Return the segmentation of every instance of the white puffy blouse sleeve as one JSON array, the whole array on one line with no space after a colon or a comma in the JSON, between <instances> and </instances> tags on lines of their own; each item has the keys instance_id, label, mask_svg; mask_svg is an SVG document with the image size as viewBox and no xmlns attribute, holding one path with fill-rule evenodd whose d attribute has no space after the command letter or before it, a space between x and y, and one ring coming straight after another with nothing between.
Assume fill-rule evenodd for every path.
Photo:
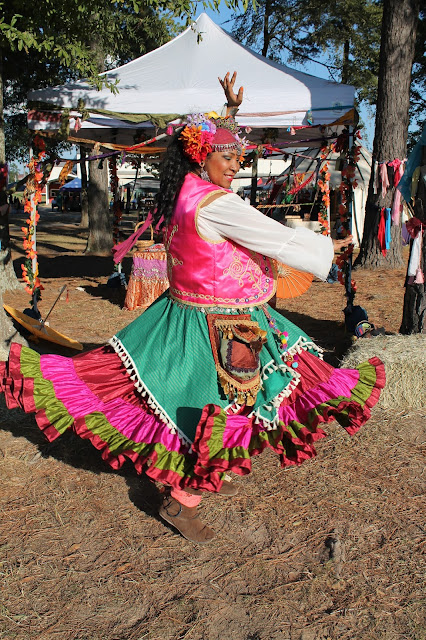
<instances>
[{"instance_id":1,"label":"white puffy blouse sleeve","mask_svg":"<svg viewBox=\"0 0 426 640\"><path fill-rule=\"evenodd\" d=\"M227 238L246 248L275 259L298 270L312 273L323 281L327 278L334 256L333 244L331 238L314 232L303 227L299 227L295 229L287 227L261 213L246 203L237 195L233 193L226 193L205 206L200 208L197 217L197 228L201 236L210 241L217 242Z\"/></svg>"}]
</instances>

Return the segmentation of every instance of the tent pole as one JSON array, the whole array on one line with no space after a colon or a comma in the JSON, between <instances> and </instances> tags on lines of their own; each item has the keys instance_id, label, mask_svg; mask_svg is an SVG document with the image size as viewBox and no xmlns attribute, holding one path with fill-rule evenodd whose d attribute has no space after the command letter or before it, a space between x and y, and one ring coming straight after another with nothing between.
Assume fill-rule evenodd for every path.
<instances>
[{"instance_id":1,"label":"tent pole","mask_svg":"<svg viewBox=\"0 0 426 640\"><path fill-rule=\"evenodd\" d=\"M37 225L36 215L37 211L37 206L35 202L35 195L34 190L30 194L31 212L30 216L33 233L31 239L33 243L33 247L35 255L32 259L32 270L35 279L38 268L37 251L37 231L36 233ZM40 316L38 308L36 292L35 294L35 290L32 295L31 301L31 305L36 315L35 317ZM29 151L29 155L30 163L33 158L33 149L30 144Z\"/></svg>"},{"instance_id":2,"label":"tent pole","mask_svg":"<svg viewBox=\"0 0 426 640\"><path fill-rule=\"evenodd\" d=\"M251 187L250 200L250 205L254 207L256 206L257 181L258 179L258 164L259 148L257 147L254 153L255 153L252 165Z\"/></svg>"},{"instance_id":3,"label":"tent pole","mask_svg":"<svg viewBox=\"0 0 426 640\"><path fill-rule=\"evenodd\" d=\"M358 246L361 246L361 240L360 235L357 218L355 203L355 195L352 189L352 197L353 215L353 219L355 226L356 233L358 242Z\"/></svg>"},{"instance_id":4,"label":"tent pole","mask_svg":"<svg viewBox=\"0 0 426 640\"><path fill-rule=\"evenodd\" d=\"M330 202L327 206L327 213L328 231L328 235L331 236L331 217Z\"/></svg>"},{"instance_id":5,"label":"tent pole","mask_svg":"<svg viewBox=\"0 0 426 640\"><path fill-rule=\"evenodd\" d=\"M355 295L355 291L353 291L351 283L352 281L352 254L350 254L348 260L348 267L346 275L346 291L348 303L348 306L352 306L353 300ZM352 234L353 220L353 192L352 185L351 182L348 197L348 213L349 233ZM354 128L349 124L348 131L348 163L354 160L352 155L354 139Z\"/></svg>"}]
</instances>

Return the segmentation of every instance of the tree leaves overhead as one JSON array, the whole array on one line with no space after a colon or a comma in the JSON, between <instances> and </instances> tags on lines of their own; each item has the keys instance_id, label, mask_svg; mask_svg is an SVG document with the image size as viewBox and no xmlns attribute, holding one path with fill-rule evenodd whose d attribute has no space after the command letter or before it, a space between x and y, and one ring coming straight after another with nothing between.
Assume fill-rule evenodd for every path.
<instances>
[{"instance_id":1,"label":"tree leaves overhead","mask_svg":"<svg viewBox=\"0 0 426 640\"><path fill-rule=\"evenodd\" d=\"M198 3L187 0L41 0L32 3L27 0L0 0L0 64L2 59L2 70L4 93L4 106L6 117L6 139L9 158L22 156L25 152L27 134L22 128L23 119L22 112L26 110L26 97L29 90L58 85L79 78L86 78L99 88L103 82L114 92L120 89L98 76L100 72L126 63L162 45L182 29L182 19L178 23L174 18L179 17L189 22ZM243 4L237 0L228 0L229 6L236 10ZM213 6L218 8L219 0L213 0Z\"/></svg>"},{"instance_id":2,"label":"tree leaves overhead","mask_svg":"<svg viewBox=\"0 0 426 640\"><path fill-rule=\"evenodd\" d=\"M98 72L105 69L107 60L113 66L126 62L166 42L169 38L168 20L166 16L161 20L151 8L146 7L135 15L128 2L113 3L94 0L89 3L78 0L38 0L36 4L24 0L0 4L3 15L0 24L0 46L3 56L3 66L4 108L6 117L5 132L8 159L25 157L28 146L28 132L23 112L27 111L27 91L47 86L60 85L76 78L87 78L99 86Z\"/></svg>"},{"instance_id":3,"label":"tree leaves overhead","mask_svg":"<svg viewBox=\"0 0 426 640\"><path fill-rule=\"evenodd\" d=\"M159 46L169 39L169 33L167 16L161 17L150 7L141 5L136 12L133 10L134 2L122 1L118 2L94 0L85 2L81 0L38 0L36 5L25 0L14 0L14 2L0 3L0 9L3 15L0 24L0 47L3 51L4 59L8 61L19 53L37 58L41 67L45 67L47 72L45 80L48 81L52 63L55 70L63 68L61 80L68 75L68 79L79 77L86 77L93 80L97 77L100 62L93 54L93 40L102 42L102 52L119 63L130 60ZM6 78L13 77L13 69L6 68Z\"/></svg>"}]
</instances>

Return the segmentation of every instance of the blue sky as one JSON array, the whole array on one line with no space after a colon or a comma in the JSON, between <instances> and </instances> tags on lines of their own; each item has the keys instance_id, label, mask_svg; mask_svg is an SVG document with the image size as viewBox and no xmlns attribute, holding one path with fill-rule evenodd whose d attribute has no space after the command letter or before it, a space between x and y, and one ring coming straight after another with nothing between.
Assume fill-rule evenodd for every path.
<instances>
[{"instance_id":1,"label":"blue sky","mask_svg":"<svg viewBox=\"0 0 426 640\"><path fill-rule=\"evenodd\" d=\"M214 11L210 9L203 9L201 1L194 19L204 11L212 20L227 32L231 32L232 28L232 19L233 11L226 7L225 2L222 0L219 11ZM363 137L362 142L367 149L372 150L374 135L374 114L371 109L364 107L360 108L360 117L365 126L362 133ZM309 62L305 65L289 65L298 70L321 78L331 79L326 69L323 65Z\"/></svg>"}]
</instances>

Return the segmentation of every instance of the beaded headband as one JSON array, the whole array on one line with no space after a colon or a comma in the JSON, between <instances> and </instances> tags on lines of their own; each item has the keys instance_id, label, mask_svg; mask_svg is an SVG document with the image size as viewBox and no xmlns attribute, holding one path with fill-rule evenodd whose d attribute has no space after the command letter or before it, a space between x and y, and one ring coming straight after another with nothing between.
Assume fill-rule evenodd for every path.
<instances>
[{"instance_id":1,"label":"beaded headband","mask_svg":"<svg viewBox=\"0 0 426 640\"><path fill-rule=\"evenodd\" d=\"M190 160L199 164L204 161L208 154L214 151L219 151L236 150L241 158L242 157L246 143L245 139L240 137L240 130L233 117L222 118L217 116L214 112L206 115L202 114L192 114L188 116L186 124L180 136L183 146L184 153Z\"/></svg>"}]
</instances>

